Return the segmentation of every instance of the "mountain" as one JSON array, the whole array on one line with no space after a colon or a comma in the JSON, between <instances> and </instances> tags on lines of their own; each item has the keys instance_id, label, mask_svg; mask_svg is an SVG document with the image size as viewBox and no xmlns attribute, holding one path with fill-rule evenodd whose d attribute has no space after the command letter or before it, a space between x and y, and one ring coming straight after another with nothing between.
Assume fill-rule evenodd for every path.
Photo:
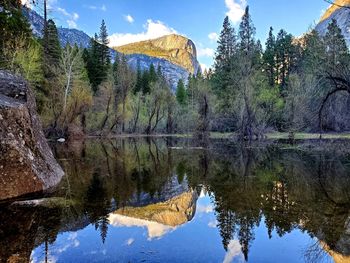
<instances>
[{"instance_id":1,"label":"mountain","mask_svg":"<svg viewBox=\"0 0 350 263\"><path fill-rule=\"evenodd\" d=\"M332 4L321 18L319 23L318 24L315 29L322 35L324 36L326 34L329 23L334 19L336 20L338 25L341 29L344 36L349 47L350 45L350 29L349 31L350 25L350 0L336 0L333 6Z\"/></svg>"},{"instance_id":2,"label":"mountain","mask_svg":"<svg viewBox=\"0 0 350 263\"><path fill-rule=\"evenodd\" d=\"M126 54L142 54L154 57L165 59L175 64L184 68L193 74L196 74L200 68L197 59L197 54L195 44L189 39L181 35L171 34L156 39L148 40L117 47L113 48L117 51Z\"/></svg>"},{"instance_id":3,"label":"mountain","mask_svg":"<svg viewBox=\"0 0 350 263\"><path fill-rule=\"evenodd\" d=\"M161 56L153 55L143 49L140 51L134 48L132 52L126 52L127 59L130 67L136 69L138 63L142 70L149 69L152 63L156 68L160 66L174 93L176 90L177 84L180 79L183 79L186 83L190 73L196 73L200 69L199 64L196 58L196 48L192 41L180 36L171 35L154 42L154 45L162 49ZM89 45L91 37L84 32L76 29L73 29L58 27L58 33L61 46L64 46L68 43L72 45L76 44L80 47L87 48ZM43 17L33 10L23 6L23 13L31 25L33 33L36 37L42 38L44 21ZM112 58L120 54L120 53L111 48ZM181 62L182 58L185 62Z\"/></svg>"}]
</instances>

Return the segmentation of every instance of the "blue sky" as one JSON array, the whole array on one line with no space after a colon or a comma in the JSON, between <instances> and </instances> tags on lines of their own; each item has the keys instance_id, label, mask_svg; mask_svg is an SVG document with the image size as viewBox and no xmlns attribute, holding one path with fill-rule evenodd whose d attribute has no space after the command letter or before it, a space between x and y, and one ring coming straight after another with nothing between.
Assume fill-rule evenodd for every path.
<instances>
[{"instance_id":1,"label":"blue sky","mask_svg":"<svg viewBox=\"0 0 350 263\"><path fill-rule=\"evenodd\" d=\"M329 5L322 0L199 0L79 0L50 0L50 15L59 26L75 28L82 30L91 35L98 31L102 19L105 19L112 44L119 45L175 32L187 36L195 42L198 52L198 58L201 64L209 66L213 63L212 57L216 46L215 36L220 32L225 15L229 15L233 24L237 27L244 8L249 4L254 24L257 29L257 36L264 44L270 25L277 31L282 28L296 36L303 34L318 21L322 12L326 10ZM40 0L38 10L40 8Z\"/></svg>"}]
</instances>

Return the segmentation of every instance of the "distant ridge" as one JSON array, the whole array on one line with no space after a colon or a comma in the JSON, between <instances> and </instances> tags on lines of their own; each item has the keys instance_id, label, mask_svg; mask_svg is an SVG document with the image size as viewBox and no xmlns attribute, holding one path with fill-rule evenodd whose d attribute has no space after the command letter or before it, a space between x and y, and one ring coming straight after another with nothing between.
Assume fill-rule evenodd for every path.
<instances>
[{"instance_id":1,"label":"distant ridge","mask_svg":"<svg viewBox=\"0 0 350 263\"><path fill-rule=\"evenodd\" d=\"M138 63L142 70L149 69L152 63L156 68L160 66L165 77L169 83L174 93L176 90L177 84L180 79L183 79L186 83L189 75L193 71L188 70L183 66L179 65L161 57L154 57L146 54L142 54L142 52L137 52L137 54L131 54L127 55L128 64L133 68L136 69ZM71 45L77 44L79 47L86 48L89 46L91 37L81 30L58 27L58 31L59 39L61 46L65 46L68 42ZM42 38L43 34L43 29L44 21L43 17L33 10L23 6L23 14L28 20L31 25L33 33L36 37ZM193 62L193 66L195 70L199 70L199 64L196 58ZM120 53L111 48L111 53L114 57Z\"/></svg>"}]
</instances>

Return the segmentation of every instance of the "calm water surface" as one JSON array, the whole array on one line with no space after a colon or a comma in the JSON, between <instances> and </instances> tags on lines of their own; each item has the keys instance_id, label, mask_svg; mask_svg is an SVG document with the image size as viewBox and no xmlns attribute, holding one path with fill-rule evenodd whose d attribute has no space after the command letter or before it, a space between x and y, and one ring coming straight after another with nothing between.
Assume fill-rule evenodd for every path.
<instances>
[{"instance_id":1,"label":"calm water surface","mask_svg":"<svg viewBox=\"0 0 350 263\"><path fill-rule=\"evenodd\" d=\"M187 141L161 138L148 140L140 139L121 139L106 141L88 141L52 146L56 156L66 172L66 176L56 191L40 201L2 204L0 208L0 262L246 262L350 262L350 157L329 149L324 153L314 150L298 150L279 144L245 146L216 141L204 148Z\"/></svg>"}]
</instances>

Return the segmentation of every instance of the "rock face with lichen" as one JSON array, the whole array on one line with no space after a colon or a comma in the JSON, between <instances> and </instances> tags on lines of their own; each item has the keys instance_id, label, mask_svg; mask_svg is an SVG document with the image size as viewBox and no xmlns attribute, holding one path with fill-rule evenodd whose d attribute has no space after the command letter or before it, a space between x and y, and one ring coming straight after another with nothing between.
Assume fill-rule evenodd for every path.
<instances>
[{"instance_id":1,"label":"rock face with lichen","mask_svg":"<svg viewBox=\"0 0 350 263\"><path fill-rule=\"evenodd\" d=\"M53 187L59 183L64 173L59 165L54 158L42 131L42 127L38 116L36 110L35 98L28 85L22 78L14 75L6 71L0 71L0 200L10 199L32 193L43 191Z\"/></svg>"}]
</instances>

